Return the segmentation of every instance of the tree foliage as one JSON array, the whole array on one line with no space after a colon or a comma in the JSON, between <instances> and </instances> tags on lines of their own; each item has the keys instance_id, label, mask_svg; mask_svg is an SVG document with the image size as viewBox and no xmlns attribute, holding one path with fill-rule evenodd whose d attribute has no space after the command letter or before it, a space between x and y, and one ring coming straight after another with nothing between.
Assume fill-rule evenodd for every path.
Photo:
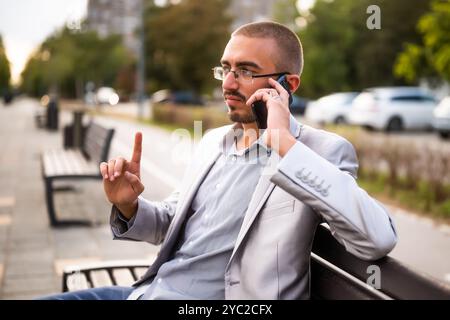
<instances>
[{"instance_id":1,"label":"tree foliage","mask_svg":"<svg viewBox=\"0 0 450 320\"><path fill-rule=\"evenodd\" d=\"M10 71L10 67L3 44L2 38L0 35L0 93L9 88L10 84L10 78L11 76Z\"/></svg>"},{"instance_id":2,"label":"tree foliage","mask_svg":"<svg viewBox=\"0 0 450 320\"><path fill-rule=\"evenodd\" d=\"M58 91L61 95L69 97L81 97L85 84L90 80L98 87L103 85L114 86L116 82L119 72L125 68L133 62L131 55L123 46L120 36L112 36L102 39L93 31L76 32L67 28L65 28L46 39L28 61L22 75L22 89L32 95L39 96L51 90Z\"/></svg>"},{"instance_id":3,"label":"tree foliage","mask_svg":"<svg viewBox=\"0 0 450 320\"><path fill-rule=\"evenodd\" d=\"M450 2L446 1L433 1L430 11L423 15L417 23L417 29L422 37L420 43L406 43L404 49L399 55L395 67L395 74L411 83L417 82L422 77L438 81L443 79L450 82Z\"/></svg>"},{"instance_id":4,"label":"tree foliage","mask_svg":"<svg viewBox=\"0 0 450 320\"><path fill-rule=\"evenodd\" d=\"M307 27L298 33L304 46L305 64L300 93L307 96L315 97L335 91L358 90L373 86L394 85L403 83L394 76L393 68L397 55L405 42L413 42L420 38L414 27L421 15L427 10L430 0L361 0L357 1L349 0L317 0L309 16L304 17L308 22ZM371 30L367 28L366 22L369 16L366 12L369 5L378 5L381 10L381 30Z\"/></svg>"},{"instance_id":5,"label":"tree foliage","mask_svg":"<svg viewBox=\"0 0 450 320\"><path fill-rule=\"evenodd\" d=\"M147 79L149 83L148 90L153 91L164 88L192 90L196 92L207 92L218 84L212 77L211 68L218 64L224 48L229 38L229 31L231 19L226 13L229 5L229 0L183 0L176 4L169 4L164 7L156 7L151 0L147 7L145 22L146 39L145 43L147 60L146 65Z\"/></svg>"}]
</instances>

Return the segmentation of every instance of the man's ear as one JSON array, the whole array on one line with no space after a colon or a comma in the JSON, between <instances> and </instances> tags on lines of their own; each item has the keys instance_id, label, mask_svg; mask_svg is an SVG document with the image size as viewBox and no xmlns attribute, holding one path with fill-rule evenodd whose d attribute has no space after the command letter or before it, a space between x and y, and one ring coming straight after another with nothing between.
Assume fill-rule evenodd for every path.
<instances>
[{"instance_id":1,"label":"man's ear","mask_svg":"<svg viewBox=\"0 0 450 320\"><path fill-rule=\"evenodd\" d=\"M293 93L299 88L301 81L300 77L297 75L287 75L286 77L289 84L290 89L291 93Z\"/></svg>"}]
</instances>

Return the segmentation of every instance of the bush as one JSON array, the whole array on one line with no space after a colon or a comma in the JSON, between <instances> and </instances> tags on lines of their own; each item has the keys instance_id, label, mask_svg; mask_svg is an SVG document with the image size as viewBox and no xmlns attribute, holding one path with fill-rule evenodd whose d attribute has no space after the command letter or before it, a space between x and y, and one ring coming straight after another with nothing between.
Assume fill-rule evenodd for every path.
<instances>
[{"instance_id":1,"label":"bush","mask_svg":"<svg viewBox=\"0 0 450 320\"><path fill-rule=\"evenodd\" d=\"M202 131L230 124L231 123L223 109L216 107L179 106L172 104L157 104L153 106L153 119L155 122L167 124L174 124L182 128L192 129L194 125L194 121L202 121Z\"/></svg>"},{"instance_id":2,"label":"bush","mask_svg":"<svg viewBox=\"0 0 450 320\"><path fill-rule=\"evenodd\" d=\"M368 133L358 129L343 129L333 130L348 139L354 146L360 162L360 177L371 184L370 190L377 193L386 193L403 204L413 209L417 209L443 217L450 218L450 182L450 158L446 149L434 149L429 146L424 147L413 144L406 144L402 141L383 134L374 132Z\"/></svg>"}]
</instances>

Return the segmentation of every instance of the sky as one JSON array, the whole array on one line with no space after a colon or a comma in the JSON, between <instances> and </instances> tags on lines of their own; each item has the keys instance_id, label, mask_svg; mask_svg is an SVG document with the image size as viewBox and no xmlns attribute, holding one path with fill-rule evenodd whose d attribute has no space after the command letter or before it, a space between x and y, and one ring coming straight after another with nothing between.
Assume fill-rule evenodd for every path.
<instances>
[{"instance_id":1,"label":"sky","mask_svg":"<svg viewBox=\"0 0 450 320\"><path fill-rule=\"evenodd\" d=\"M28 58L35 48L53 32L67 23L73 23L86 15L87 5L88 0L0 0L0 35L2 36L7 55L11 65L12 79L13 83L17 83L20 77L20 73L23 69Z\"/></svg>"},{"instance_id":2,"label":"sky","mask_svg":"<svg viewBox=\"0 0 450 320\"><path fill-rule=\"evenodd\" d=\"M12 82L16 85L20 78L20 74L33 50L37 48L41 42L56 30L68 23L72 23L78 21L86 15L88 0L0 0L0 35L2 36L8 58L11 64ZM307 9L313 4L315 0L298 0L298 5L299 9ZM158 0L158 2L164 2L164 0Z\"/></svg>"}]
</instances>

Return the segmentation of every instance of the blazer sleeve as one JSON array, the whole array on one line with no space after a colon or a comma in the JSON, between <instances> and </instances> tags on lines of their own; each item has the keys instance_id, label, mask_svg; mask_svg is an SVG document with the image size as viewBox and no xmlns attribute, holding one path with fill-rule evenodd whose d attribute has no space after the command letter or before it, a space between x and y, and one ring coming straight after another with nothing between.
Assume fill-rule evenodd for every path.
<instances>
[{"instance_id":1,"label":"blazer sleeve","mask_svg":"<svg viewBox=\"0 0 450 320\"><path fill-rule=\"evenodd\" d=\"M126 240L143 241L158 245L163 241L171 221L175 213L179 195L179 191L174 191L170 196L163 201L159 202L149 201L140 196L138 199L138 209L136 215L129 221L124 220L120 212L117 207L113 205L110 217L110 223L113 235L113 239Z\"/></svg>"},{"instance_id":2,"label":"blazer sleeve","mask_svg":"<svg viewBox=\"0 0 450 320\"><path fill-rule=\"evenodd\" d=\"M334 162L330 162L299 141L292 147L279 163L275 174L271 177L271 181L293 196L311 207L327 222L334 237L345 247L347 251L364 260L376 260L388 254L394 247L397 241L397 236L394 224L387 211L380 203L368 195L366 191L360 188L356 181L356 173L358 166L356 154L352 145L343 138L333 143L327 151L327 158Z\"/></svg>"}]
</instances>

